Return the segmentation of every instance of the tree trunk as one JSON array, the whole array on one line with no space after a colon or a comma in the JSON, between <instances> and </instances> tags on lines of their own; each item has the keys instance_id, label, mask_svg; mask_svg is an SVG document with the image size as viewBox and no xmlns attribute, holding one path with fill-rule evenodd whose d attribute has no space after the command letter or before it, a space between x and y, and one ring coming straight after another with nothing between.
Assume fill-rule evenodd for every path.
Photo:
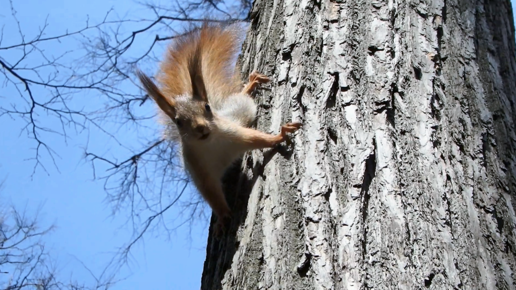
<instances>
[{"instance_id":1,"label":"tree trunk","mask_svg":"<svg viewBox=\"0 0 516 290\"><path fill-rule=\"evenodd\" d=\"M261 90L256 97L260 107L257 128L277 133L281 124L291 120L304 122L303 128L291 138L293 143L273 151L253 151L226 178L226 193L234 214L230 230L219 240L210 233L201 289L504 289L515 289L516 215L516 140L515 127L516 73L514 29L510 1L439 0L279 1L256 0L251 11L251 25L242 53L243 72L260 71L272 78L270 89Z\"/></svg>"}]
</instances>

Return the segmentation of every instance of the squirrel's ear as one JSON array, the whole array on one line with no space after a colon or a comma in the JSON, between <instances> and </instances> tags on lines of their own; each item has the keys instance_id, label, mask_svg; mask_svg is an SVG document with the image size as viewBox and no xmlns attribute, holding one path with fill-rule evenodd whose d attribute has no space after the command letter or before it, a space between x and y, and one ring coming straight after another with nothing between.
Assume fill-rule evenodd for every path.
<instances>
[{"instance_id":1,"label":"squirrel's ear","mask_svg":"<svg viewBox=\"0 0 516 290\"><path fill-rule=\"evenodd\" d=\"M202 76L197 74L198 75L192 76L191 75L191 79L193 90L193 98L196 99L206 102L208 101L207 96L205 85Z\"/></svg>"},{"instance_id":2,"label":"squirrel's ear","mask_svg":"<svg viewBox=\"0 0 516 290\"><path fill-rule=\"evenodd\" d=\"M151 79L146 75L139 70L137 70L136 73L142 84L144 88L147 92L154 100L162 111L166 114L173 119L175 118L175 105L173 101L166 98L165 97Z\"/></svg>"},{"instance_id":3,"label":"squirrel's ear","mask_svg":"<svg viewBox=\"0 0 516 290\"><path fill-rule=\"evenodd\" d=\"M188 67L192 88L192 99L206 102L208 101L207 96L205 85L202 74L202 57L201 52L199 47L193 53L193 54L189 60Z\"/></svg>"}]
</instances>

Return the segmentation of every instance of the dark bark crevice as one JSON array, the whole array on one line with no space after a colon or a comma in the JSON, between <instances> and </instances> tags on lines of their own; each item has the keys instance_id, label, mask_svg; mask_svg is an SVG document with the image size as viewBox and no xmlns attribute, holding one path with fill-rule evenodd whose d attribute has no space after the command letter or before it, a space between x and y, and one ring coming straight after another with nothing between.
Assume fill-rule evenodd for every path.
<instances>
[{"instance_id":1,"label":"dark bark crevice","mask_svg":"<svg viewBox=\"0 0 516 290\"><path fill-rule=\"evenodd\" d=\"M338 94L340 89L339 80L339 73L337 72L335 72L331 74L334 78L332 85L329 92L329 95L326 102L326 108L328 108L329 109L334 107L336 103L337 95Z\"/></svg>"},{"instance_id":2,"label":"dark bark crevice","mask_svg":"<svg viewBox=\"0 0 516 290\"><path fill-rule=\"evenodd\" d=\"M368 233L368 229L367 222L369 211L369 204L371 196L369 190L372 182L376 174L376 142L373 138L373 148L371 153L365 161L365 170L363 180L361 187L362 205L361 209L362 215L361 219L362 229L362 257L365 262L367 254Z\"/></svg>"}]
</instances>

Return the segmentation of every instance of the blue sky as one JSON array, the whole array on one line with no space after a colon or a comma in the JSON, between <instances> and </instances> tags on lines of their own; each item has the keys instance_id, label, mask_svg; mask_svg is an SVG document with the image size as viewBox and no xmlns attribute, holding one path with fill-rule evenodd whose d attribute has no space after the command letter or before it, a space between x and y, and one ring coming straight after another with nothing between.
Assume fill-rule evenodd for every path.
<instances>
[{"instance_id":1,"label":"blue sky","mask_svg":"<svg viewBox=\"0 0 516 290\"><path fill-rule=\"evenodd\" d=\"M127 224L127 211L112 217L112 208L107 203L102 181L94 180L91 165L83 159L86 146L89 151L105 153L110 156L129 156L128 152L109 152L114 146L114 142L97 131L72 133L66 143L60 136L54 136L47 140L58 155L56 169L47 155L43 159L49 174L39 168L35 175L31 176L34 162L29 159L34 157L34 142L26 137L19 120L3 117L0 132L0 180L6 179L0 191L0 201L5 204L10 203L30 214L39 210L38 222L42 227L53 225L57 228L43 239L56 262L62 281L71 278L91 286L94 281L89 269L98 277L120 247L127 243L132 237L132 227ZM206 223L200 222L192 228L185 226L168 236L157 230L148 232L141 243L136 244L127 267L123 268L118 277L124 279L116 284L112 289L198 289L205 255L205 246L208 231ZM145 10L131 1L96 0L82 1L51 0L47 1L25 0L14 2L22 28L28 39L32 37L48 18L47 35L55 35L81 28L89 15L90 24L100 21L108 9L113 8L118 15L140 18ZM0 25L4 26L3 44L16 43L19 35L10 15L8 0L0 0ZM138 148L135 138L146 134L123 127L117 133L120 141L125 142L127 147ZM0 103L11 103L10 98L17 97L17 93L10 88L3 87L0 93ZM50 44L46 50L76 49L78 44L72 42ZM149 130L148 139L152 139L156 131ZM59 125L56 120L48 119L51 125ZM150 103L144 110L152 110ZM48 93L42 90L34 93ZM45 119L44 113L40 118Z\"/></svg>"},{"instance_id":2,"label":"blue sky","mask_svg":"<svg viewBox=\"0 0 516 290\"><path fill-rule=\"evenodd\" d=\"M50 143L59 154L58 170L45 158L48 174L40 170L31 178L34 162L28 159L34 156L34 142L21 133L22 125L18 120L3 117L0 132L0 180L5 179L4 185L0 192L0 202L11 203L29 213L39 210L39 223L43 226L56 225L56 229L43 239L55 258L60 273L65 281L73 272L73 279L88 284L94 281L85 266L98 276L118 248L129 241L133 232L126 222L127 215L122 214L112 217L110 205L106 203L102 181L93 180L91 165L84 160L85 145L90 150L112 154L113 141L93 130L89 135L84 132L72 134L66 143L58 136ZM157 231L148 232L142 243L137 244L127 268L123 269L118 278L125 278L116 284L112 289L198 289L205 255L205 245L207 237L207 225L202 222L192 227L182 227L169 237ZM99 21L108 9L113 8L121 16L143 17L144 9L131 1L100 0L78 1L46 0L13 1L23 28L29 35L42 25L48 15L48 35L59 34L66 29L71 30L82 27L88 14L91 22ZM0 13L0 24L7 27L4 31L4 41L16 40L18 35L11 25L10 11L3 9ZM122 141L131 144L136 136L141 136L141 132L136 133L127 128L123 128L118 133ZM0 92L0 103L13 96L15 92L3 88ZM0 0L0 7L9 7L9 0ZM149 140L155 132L150 130L148 134ZM56 51L64 47L55 47ZM511 1L514 9L515 1Z\"/></svg>"}]
</instances>

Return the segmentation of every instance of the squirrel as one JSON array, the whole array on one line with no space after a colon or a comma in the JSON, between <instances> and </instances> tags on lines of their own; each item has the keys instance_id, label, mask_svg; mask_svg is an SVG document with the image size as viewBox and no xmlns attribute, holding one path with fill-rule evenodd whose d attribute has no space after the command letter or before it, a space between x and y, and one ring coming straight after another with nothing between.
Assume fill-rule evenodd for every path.
<instances>
[{"instance_id":1,"label":"squirrel","mask_svg":"<svg viewBox=\"0 0 516 290\"><path fill-rule=\"evenodd\" d=\"M138 70L136 73L148 95L153 99L166 118L176 124L168 127L178 129L176 134L181 144L184 166L196 187L217 217L216 231L224 230L225 221L230 218L231 212L223 192L221 179L227 168L247 151L255 149L270 148L286 140L287 134L298 130L302 124L296 122L283 125L278 135L272 135L250 128L257 115L257 106L250 94L261 84L269 82L268 76L255 72L250 74L248 83L242 88L238 70L235 64L240 45L240 29L234 25L225 27L203 24L201 28L197 28L178 38L169 46L156 78L160 85L160 89L147 75Z\"/></svg>"}]
</instances>

